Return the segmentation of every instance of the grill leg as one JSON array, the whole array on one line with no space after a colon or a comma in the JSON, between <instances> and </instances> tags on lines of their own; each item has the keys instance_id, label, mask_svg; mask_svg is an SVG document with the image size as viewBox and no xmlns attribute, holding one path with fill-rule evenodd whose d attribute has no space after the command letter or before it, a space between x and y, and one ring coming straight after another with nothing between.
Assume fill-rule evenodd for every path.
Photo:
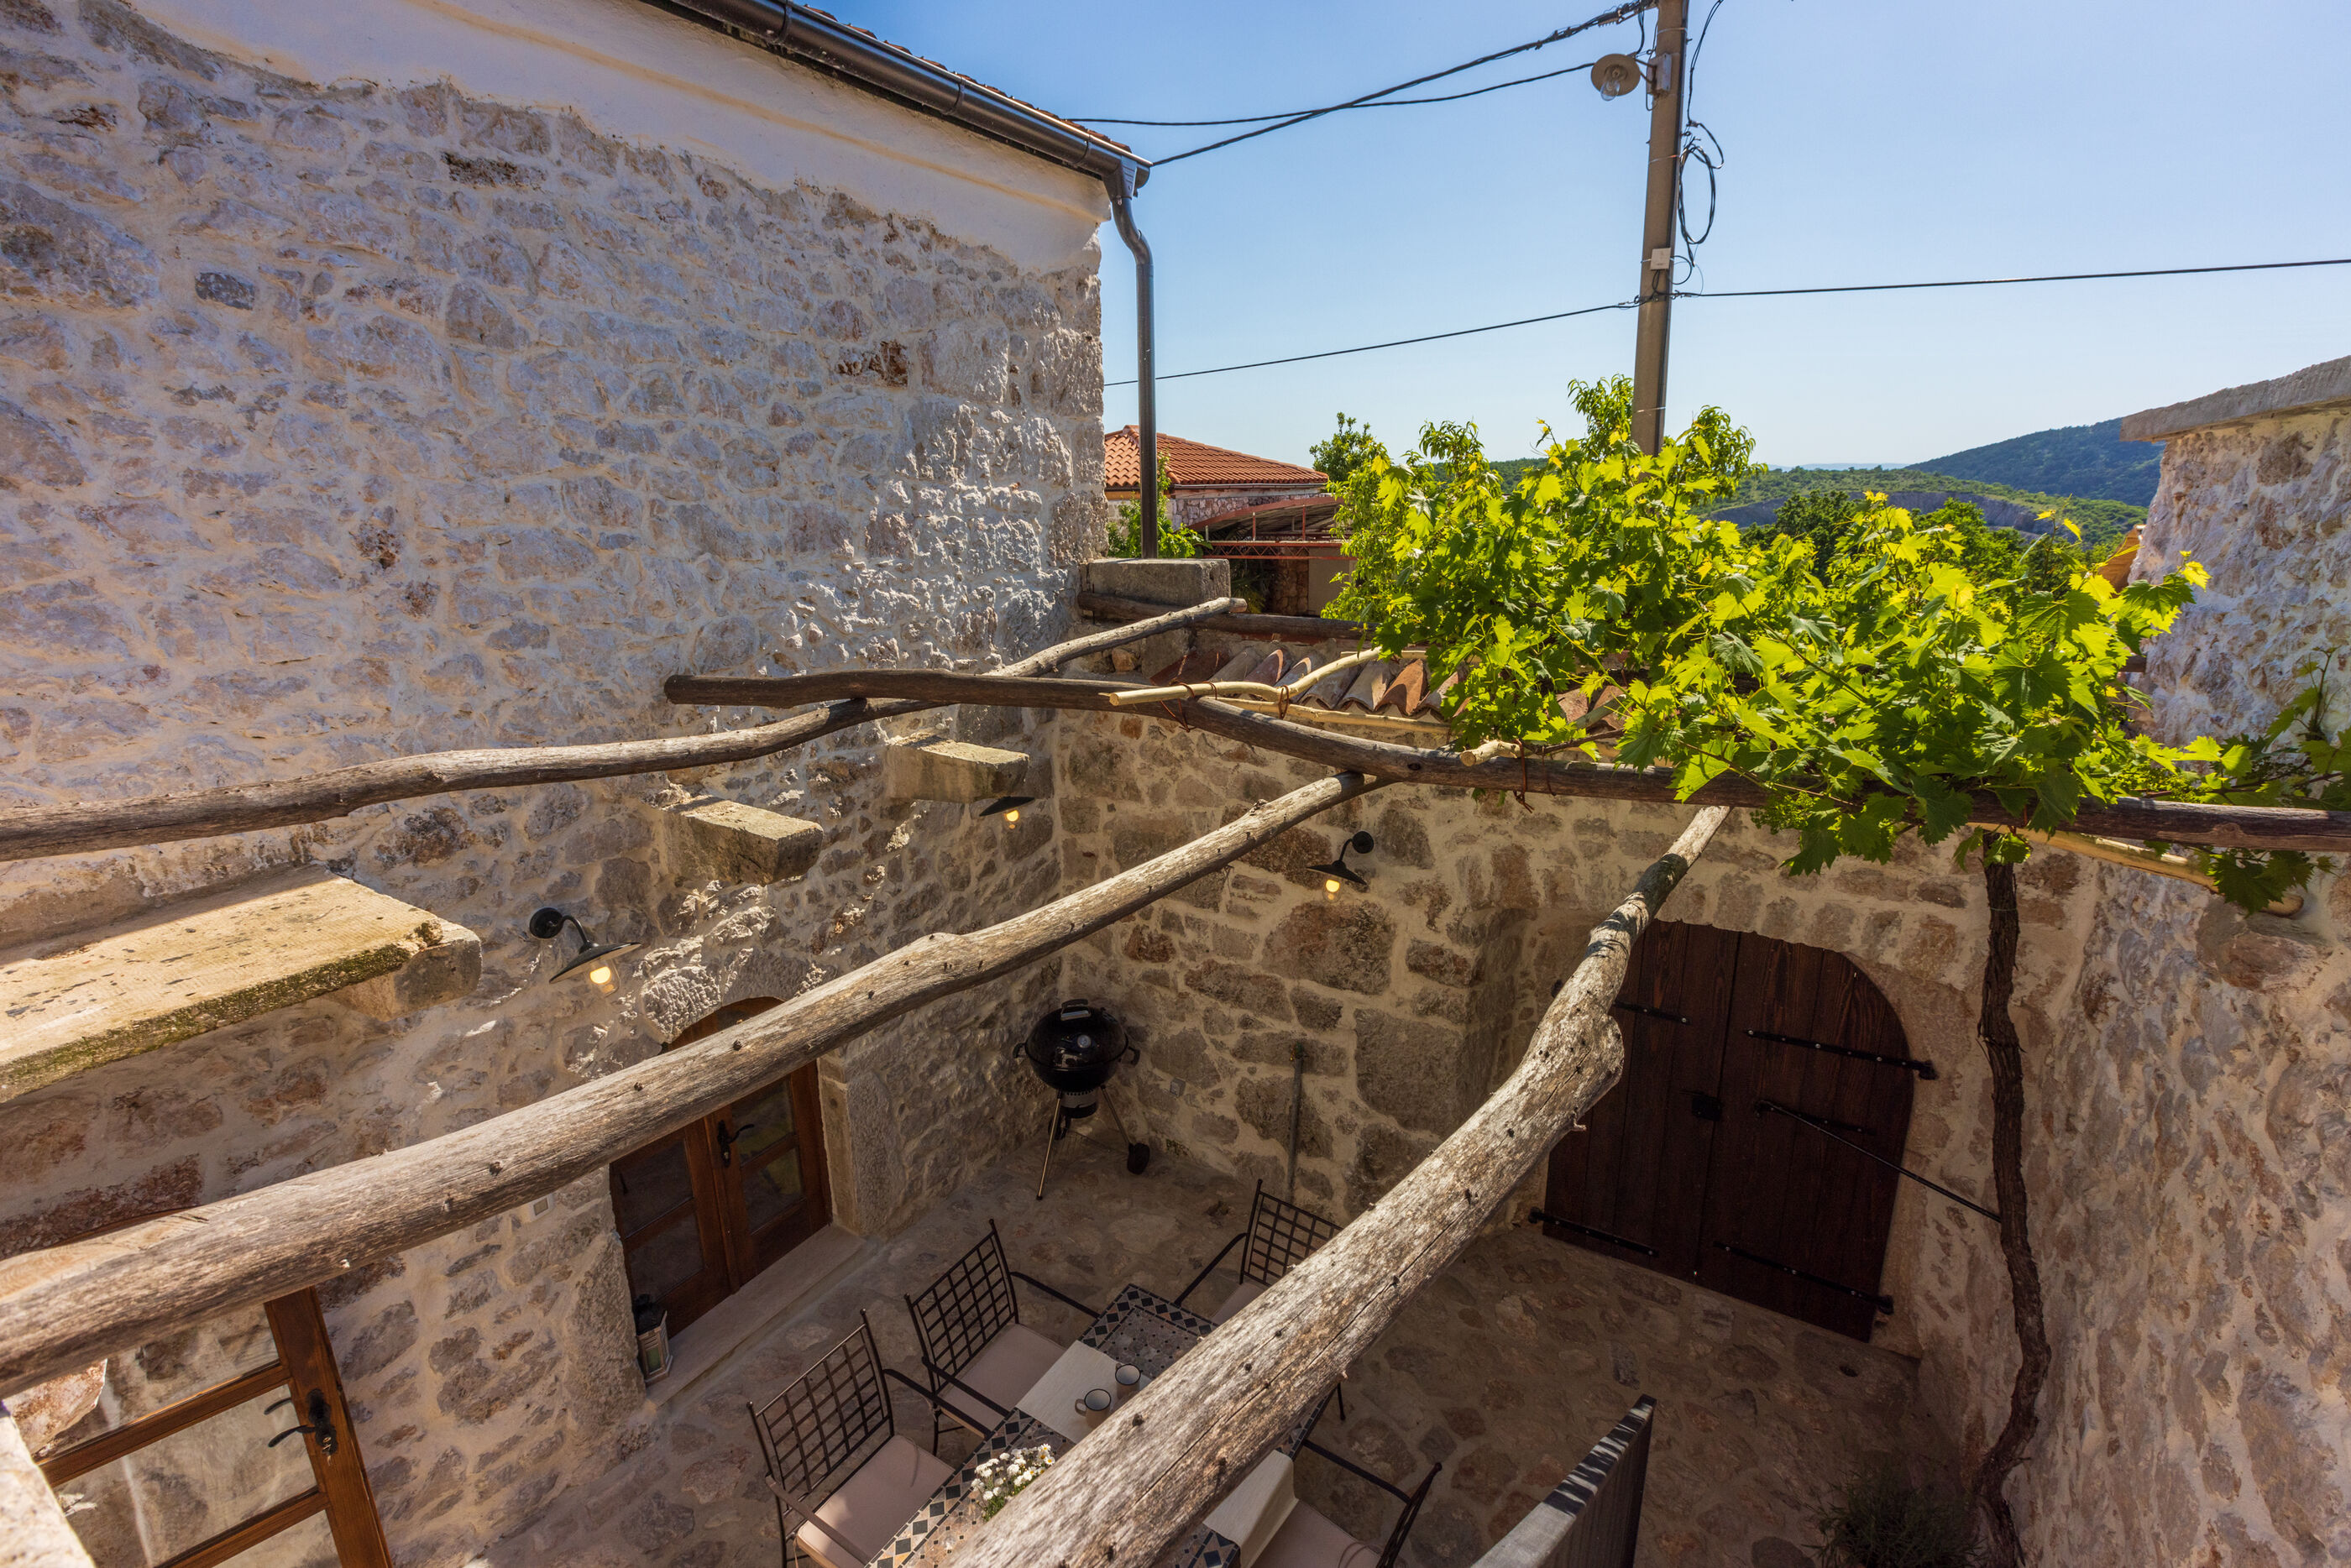
<instances>
[{"instance_id":1,"label":"grill leg","mask_svg":"<svg viewBox=\"0 0 2351 1568\"><path fill-rule=\"evenodd\" d=\"M1127 1168L1131 1174L1141 1174L1147 1165L1151 1154L1148 1146L1134 1139L1116 1107L1106 1084L1101 1095L1101 1102L1109 1111L1113 1123L1117 1126L1121 1139L1126 1143Z\"/></svg>"},{"instance_id":2,"label":"grill leg","mask_svg":"<svg viewBox=\"0 0 2351 1568\"><path fill-rule=\"evenodd\" d=\"M1045 1146L1045 1151L1036 1194L1037 1201L1043 1199L1053 1145L1061 1129L1061 1106L1057 1094L1050 1104Z\"/></svg>"}]
</instances>

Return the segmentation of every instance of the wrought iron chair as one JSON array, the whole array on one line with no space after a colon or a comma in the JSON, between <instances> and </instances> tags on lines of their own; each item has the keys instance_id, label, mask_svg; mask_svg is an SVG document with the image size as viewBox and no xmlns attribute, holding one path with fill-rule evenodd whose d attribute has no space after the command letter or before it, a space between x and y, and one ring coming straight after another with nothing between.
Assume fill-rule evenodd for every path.
<instances>
[{"instance_id":1,"label":"wrought iron chair","mask_svg":"<svg viewBox=\"0 0 2351 1568\"><path fill-rule=\"evenodd\" d=\"M1009 1270L996 1223L991 1219L987 1234L920 1294L906 1296L934 1404L933 1452L948 1420L983 1431L1009 1415L1017 1402L1059 1359L1066 1346L1021 1322L1014 1281L1024 1282L1092 1319L1100 1312L1030 1275Z\"/></svg>"},{"instance_id":2,"label":"wrought iron chair","mask_svg":"<svg viewBox=\"0 0 2351 1568\"><path fill-rule=\"evenodd\" d=\"M1233 1237L1175 1301L1179 1307L1209 1279L1237 1246L1245 1246L1238 1267L1239 1282L1208 1317L1220 1325L1335 1235L1341 1227L1319 1214L1265 1192L1261 1180L1257 1184L1248 1229Z\"/></svg>"},{"instance_id":3,"label":"wrought iron chair","mask_svg":"<svg viewBox=\"0 0 2351 1568\"><path fill-rule=\"evenodd\" d=\"M1404 1506L1383 1547L1377 1548L1354 1538L1307 1501L1297 1502L1255 1561L1252 1568L1394 1568L1442 1465L1434 1464L1411 1493L1308 1438L1301 1446L1395 1497Z\"/></svg>"},{"instance_id":4,"label":"wrought iron chair","mask_svg":"<svg viewBox=\"0 0 2351 1568\"><path fill-rule=\"evenodd\" d=\"M934 1406L935 1423L938 1400L931 1391L880 1362L869 1320L861 1313L860 1326L768 1402L748 1406L778 1508L785 1564L809 1559L827 1568L858 1568L883 1551L904 1525L918 1514L953 1471L944 1462L896 1434L887 1381L894 1379Z\"/></svg>"},{"instance_id":5,"label":"wrought iron chair","mask_svg":"<svg viewBox=\"0 0 2351 1568\"><path fill-rule=\"evenodd\" d=\"M1340 1226L1322 1215L1265 1192L1261 1179L1257 1184L1248 1229L1232 1238L1175 1301L1179 1307L1209 1279L1237 1246L1243 1247L1237 1284L1209 1316L1211 1322L1221 1325L1339 1232ZM1341 1420L1346 1419L1343 1388L1337 1395Z\"/></svg>"}]
</instances>

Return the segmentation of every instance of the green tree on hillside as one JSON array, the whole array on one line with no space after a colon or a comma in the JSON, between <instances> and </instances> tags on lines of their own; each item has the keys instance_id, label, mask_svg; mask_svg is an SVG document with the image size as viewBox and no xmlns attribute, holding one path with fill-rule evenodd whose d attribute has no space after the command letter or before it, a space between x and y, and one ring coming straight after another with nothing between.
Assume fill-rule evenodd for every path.
<instances>
[{"instance_id":1,"label":"green tree on hillside","mask_svg":"<svg viewBox=\"0 0 2351 1568\"><path fill-rule=\"evenodd\" d=\"M1337 415L1337 427L1332 436L1310 448L1311 465L1325 475L1331 491L1338 493L1346 480L1375 458L1384 460L1388 455L1386 449L1371 432L1369 428L1342 412Z\"/></svg>"}]
</instances>

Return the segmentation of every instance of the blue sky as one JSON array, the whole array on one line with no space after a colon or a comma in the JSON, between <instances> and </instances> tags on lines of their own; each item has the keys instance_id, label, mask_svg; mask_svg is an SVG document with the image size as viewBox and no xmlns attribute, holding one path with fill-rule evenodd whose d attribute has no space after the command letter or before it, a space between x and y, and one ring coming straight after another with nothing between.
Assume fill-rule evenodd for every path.
<instances>
[{"instance_id":1,"label":"blue sky","mask_svg":"<svg viewBox=\"0 0 2351 1568\"><path fill-rule=\"evenodd\" d=\"M2351 52L2351 7L2333 0L2264 5L1991 0L1966 6L1881 0L1724 0L1700 60L1693 109L1725 145L1719 213L1698 284L1725 289L2351 255L2351 99L2340 74ZM1449 105L1350 112L1168 167L1142 193L1137 213L1157 257L1162 374L1619 301L1635 291L1646 115L1639 96L1604 102L1580 74ZM1676 306L1669 414L1677 429L1701 403L1717 403L1754 431L1767 462L1913 461L2043 428L2109 418L2351 353L2351 267L2311 271L1780 300L1680 301ZM1583 19L1600 2L1250 4L1116 5L1034 0L958 5L841 0L839 15L1058 112L1179 119L1263 112L1341 99ZM1630 369L1629 312L1442 343L1161 385L1163 430L1296 462L1343 409L1399 446L1430 419L1474 419L1498 457L1531 452L1541 421L1573 423L1565 382ZM1107 374L1133 374L1132 274L1114 232L1102 230ZM1453 79L1470 87L1633 47L1632 26L1603 30ZM1177 151L1219 132L1115 130L1147 156ZM1104 422L1133 419L1132 389L1113 388Z\"/></svg>"}]
</instances>

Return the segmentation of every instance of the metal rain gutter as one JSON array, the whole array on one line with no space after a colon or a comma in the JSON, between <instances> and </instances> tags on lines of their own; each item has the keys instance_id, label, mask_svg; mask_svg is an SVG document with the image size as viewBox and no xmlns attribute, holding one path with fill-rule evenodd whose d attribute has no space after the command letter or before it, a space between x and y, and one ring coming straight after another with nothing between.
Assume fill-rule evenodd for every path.
<instances>
[{"instance_id":1,"label":"metal rain gutter","mask_svg":"<svg viewBox=\"0 0 2351 1568\"><path fill-rule=\"evenodd\" d=\"M1131 200L1149 177L1149 164L1130 151L1051 119L1016 100L965 79L817 11L772 0L653 0L665 8L691 13L739 33L770 49L1048 161L1093 175L1102 182L1112 202L1119 233L1135 259L1137 305L1137 369L1142 555L1159 555L1154 325L1153 263L1149 247L1132 217Z\"/></svg>"}]
</instances>

